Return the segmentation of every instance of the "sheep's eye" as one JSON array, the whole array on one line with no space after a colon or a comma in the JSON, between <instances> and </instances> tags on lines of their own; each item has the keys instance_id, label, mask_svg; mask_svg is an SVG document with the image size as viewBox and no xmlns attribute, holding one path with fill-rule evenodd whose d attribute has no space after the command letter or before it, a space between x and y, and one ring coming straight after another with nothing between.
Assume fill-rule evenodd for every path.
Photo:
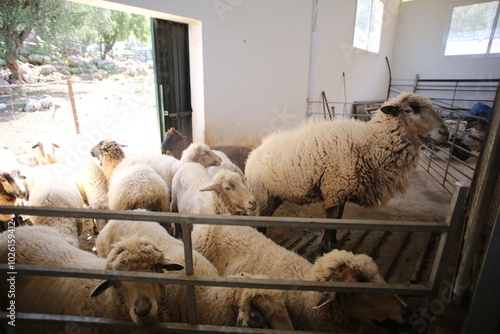
<instances>
[{"instance_id":1,"label":"sheep's eye","mask_svg":"<svg viewBox=\"0 0 500 334\"><path fill-rule=\"evenodd\" d=\"M19 176L19 178L24 180L25 179L27 178L24 176Z\"/></svg>"},{"instance_id":2,"label":"sheep's eye","mask_svg":"<svg viewBox=\"0 0 500 334\"><path fill-rule=\"evenodd\" d=\"M230 191L233 189L230 187L225 187L224 190L226 191Z\"/></svg>"}]
</instances>

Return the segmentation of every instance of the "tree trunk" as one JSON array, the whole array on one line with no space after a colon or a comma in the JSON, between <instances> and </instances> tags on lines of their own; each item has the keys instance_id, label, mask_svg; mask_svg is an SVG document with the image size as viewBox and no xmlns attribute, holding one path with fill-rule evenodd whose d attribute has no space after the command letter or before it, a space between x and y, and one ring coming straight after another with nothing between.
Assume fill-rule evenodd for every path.
<instances>
[{"instance_id":1,"label":"tree trunk","mask_svg":"<svg viewBox=\"0 0 500 334\"><path fill-rule=\"evenodd\" d=\"M102 60L105 60L108 54L112 49L113 48L113 44L105 43L105 47L104 51L102 55Z\"/></svg>"},{"instance_id":2,"label":"tree trunk","mask_svg":"<svg viewBox=\"0 0 500 334\"><path fill-rule=\"evenodd\" d=\"M7 67L11 73L11 74L8 80L10 84L20 84L27 83L27 80L24 75L20 70L19 66L17 62L16 53L14 52L9 52L7 55L6 59L6 63Z\"/></svg>"}]
</instances>

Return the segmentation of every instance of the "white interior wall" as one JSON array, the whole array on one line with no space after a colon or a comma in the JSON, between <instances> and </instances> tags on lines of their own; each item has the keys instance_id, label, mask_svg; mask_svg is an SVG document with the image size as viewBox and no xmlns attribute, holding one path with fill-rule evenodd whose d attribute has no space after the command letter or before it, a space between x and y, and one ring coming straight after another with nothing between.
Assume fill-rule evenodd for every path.
<instances>
[{"instance_id":1,"label":"white interior wall","mask_svg":"<svg viewBox=\"0 0 500 334\"><path fill-rule=\"evenodd\" d=\"M413 79L417 73L424 79L484 79L500 77L500 57L444 57L444 43L450 20L453 4L468 5L479 1L453 0L417 0L409 2L402 3L395 42L393 66L393 77L397 79Z\"/></svg>"},{"instance_id":2,"label":"white interior wall","mask_svg":"<svg viewBox=\"0 0 500 334\"><path fill-rule=\"evenodd\" d=\"M232 144L257 145L261 137L273 130L291 127L305 120L309 93L312 17L315 0L213 0L175 0L165 1L145 0L138 3L133 0L75 0L110 7L128 5L128 11L189 24L193 98L193 132L195 141L211 144ZM417 0L400 4L400 0L386 0L380 51L377 55L352 50L352 43L356 2L339 0L317 0L318 11L316 27L316 56L313 69L312 100L321 100L321 91L325 91L329 101L384 100L387 96L389 77L385 56L390 61L394 78L412 79L418 73L425 77L447 78L454 77L468 78L499 77L499 58L481 59L446 59L441 57L443 36L448 24L451 0ZM321 104L315 104L312 112L321 112ZM338 104L335 111L342 112L344 105ZM343 73L345 73L346 94L344 94Z\"/></svg>"}]
</instances>

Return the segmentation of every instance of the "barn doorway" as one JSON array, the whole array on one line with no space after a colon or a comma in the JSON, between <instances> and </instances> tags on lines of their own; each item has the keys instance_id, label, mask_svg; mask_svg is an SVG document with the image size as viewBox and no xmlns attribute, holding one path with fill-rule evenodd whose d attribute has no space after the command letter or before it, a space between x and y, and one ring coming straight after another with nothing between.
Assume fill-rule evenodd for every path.
<instances>
[{"instance_id":1,"label":"barn doorway","mask_svg":"<svg viewBox=\"0 0 500 334\"><path fill-rule=\"evenodd\" d=\"M192 117L190 73L189 50L189 41L188 24L152 18L153 52L154 56L155 76L155 80L157 95L157 104L162 141L164 138L165 131L172 127L178 130L184 134L189 142L192 142Z\"/></svg>"}]
</instances>

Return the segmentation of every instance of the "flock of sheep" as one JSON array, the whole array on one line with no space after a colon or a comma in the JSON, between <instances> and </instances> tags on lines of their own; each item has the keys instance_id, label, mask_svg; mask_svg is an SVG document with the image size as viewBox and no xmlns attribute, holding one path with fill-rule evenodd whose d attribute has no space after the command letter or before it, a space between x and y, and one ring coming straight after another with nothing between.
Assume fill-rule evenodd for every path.
<instances>
[{"instance_id":1,"label":"flock of sheep","mask_svg":"<svg viewBox=\"0 0 500 334\"><path fill-rule=\"evenodd\" d=\"M127 154L115 140L102 140L92 150L86 167L63 179L59 173L63 169L54 159L55 147L36 146L38 166L30 167L20 164L8 149L1 151L0 205L13 205L20 199L27 199L27 205L36 206L122 210L145 210L196 214L271 215L283 201L301 204L323 201L327 218L341 218L345 202L352 202L364 206L384 205L390 198L407 190L409 173L415 168L421 144L427 139L442 145L448 138L448 130L428 98L411 93L405 93L386 102L369 122L343 120L309 122L295 129L281 131L270 135L254 150L240 148L223 151L199 143L189 145L169 130L162 145L163 154ZM322 331L356 331L360 325L387 324L405 325L407 321L406 306L395 294L365 294L196 286L196 315L200 324ZM184 253L180 227L151 222L95 221L97 255L78 248L83 221L70 217L30 217L31 225L16 228L16 263L60 267L106 269L163 273L167 275L184 274ZM194 275L298 280L384 283L376 264L369 256L338 250L334 230L325 231L318 257L314 264L278 245L254 228L242 226L194 225L192 230ZM18 312L61 314L132 320L135 324L143 326L161 322L187 322L187 294L185 285L144 283L59 277L18 276L16 302ZM18 323L38 332L60 332L65 325L33 325ZM6 264L8 231L0 235L0 261ZM103 332L96 329L82 327L81 332ZM3 278L0 284L2 296L7 289ZM13 218L5 215L0 217L4 221Z\"/></svg>"}]
</instances>

